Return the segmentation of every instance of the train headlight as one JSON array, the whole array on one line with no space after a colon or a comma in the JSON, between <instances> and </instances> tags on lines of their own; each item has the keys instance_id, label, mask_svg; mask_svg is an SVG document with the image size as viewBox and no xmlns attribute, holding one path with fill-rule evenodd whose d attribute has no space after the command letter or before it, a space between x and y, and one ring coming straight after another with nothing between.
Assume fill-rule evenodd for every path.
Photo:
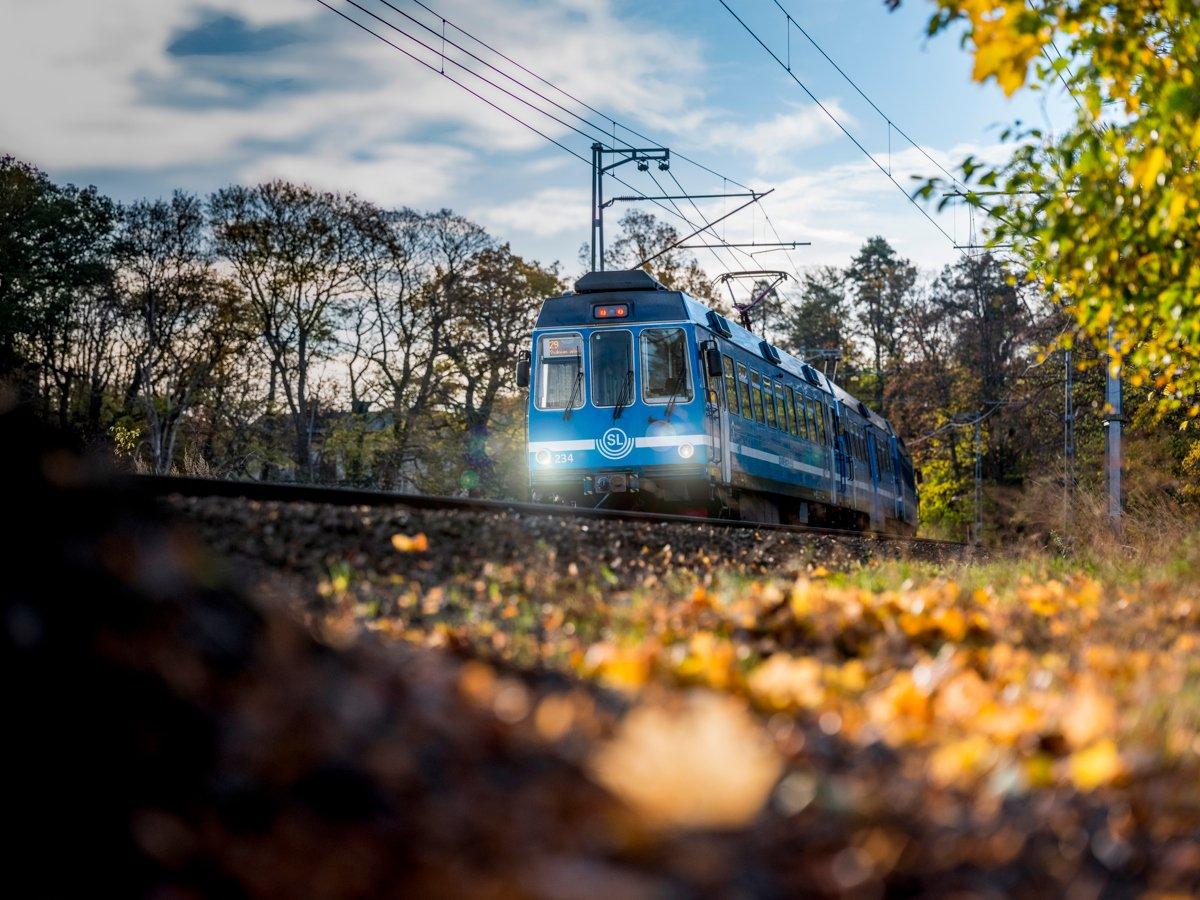
<instances>
[{"instance_id":1,"label":"train headlight","mask_svg":"<svg viewBox=\"0 0 1200 900\"><path fill-rule=\"evenodd\" d=\"M684 442L678 448L678 453L681 458L686 460L693 457L695 448L694 448L693 444Z\"/></svg>"},{"instance_id":2,"label":"train headlight","mask_svg":"<svg viewBox=\"0 0 1200 900\"><path fill-rule=\"evenodd\" d=\"M544 448L537 450L535 457L538 464L544 466L550 464L552 456L550 451Z\"/></svg>"}]
</instances>

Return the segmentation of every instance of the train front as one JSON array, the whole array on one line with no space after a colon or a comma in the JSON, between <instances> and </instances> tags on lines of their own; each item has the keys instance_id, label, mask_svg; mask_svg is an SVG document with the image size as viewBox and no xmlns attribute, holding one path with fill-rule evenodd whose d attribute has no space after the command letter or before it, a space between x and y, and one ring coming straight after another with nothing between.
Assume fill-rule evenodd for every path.
<instances>
[{"instance_id":1,"label":"train front","mask_svg":"<svg viewBox=\"0 0 1200 900\"><path fill-rule=\"evenodd\" d=\"M575 292L547 300L540 312L527 362L518 375L529 387L527 452L532 500L591 506L701 513L708 512L712 501L714 420L707 406L695 329L686 295L666 289L643 271L593 272L576 281Z\"/></svg>"}]
</instances>

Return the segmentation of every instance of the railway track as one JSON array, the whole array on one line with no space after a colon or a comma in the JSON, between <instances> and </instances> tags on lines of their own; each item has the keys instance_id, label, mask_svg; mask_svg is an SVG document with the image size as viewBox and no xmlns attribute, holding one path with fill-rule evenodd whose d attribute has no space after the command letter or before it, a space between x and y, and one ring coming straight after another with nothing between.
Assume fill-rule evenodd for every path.
<instances>
[{"instance_id":1,"label":"railway track","mask_svg":"<svg viewBox=\"0 0 1200 900\"><path fill-rule=\"evenodd\" d=\"M767 523L587 507L576 507L505 500L451 497L338 487L161 475L132 475L127 478L132 490L155 497L178 496L201 498L238 498L262 502L326 504L340 506L402 507L427 510L460 510L474 512L507 512L530 516L655 522L745 530L770 531L936 547L947 549L966 549L971 546L964 542L828 528L816 526Z\"/></svg>"}]
</instances>

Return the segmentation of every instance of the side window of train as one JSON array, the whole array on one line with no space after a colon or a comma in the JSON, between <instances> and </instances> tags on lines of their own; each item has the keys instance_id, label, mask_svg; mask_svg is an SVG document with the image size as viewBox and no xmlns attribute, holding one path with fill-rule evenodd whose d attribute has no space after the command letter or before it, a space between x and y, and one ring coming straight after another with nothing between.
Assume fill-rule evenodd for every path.
<instances>
[{"instance_id":1,"label":"side window of train","mask_svg":"<svg viewBox=\"0 0 1200 900\"><path fill-rule=\"evenodd\" d=\"M647 403L670 403L672 399L682 404L691 401L693 397L692 384L689 368L686 336L682 328L647 328L642 331L640 337L642 372L641 376L643 401Z\"/></svg>"},{"instance_id":2,"label":"side window of train","mask_svg":"<svg viewBox=\"0 0 1200 900\"><path fill-rule=\"evenodd\" d=\"M739 414L739 408L736 371L732 359L727 355L723 355L723 364L726 396L729 411L735 414Z\"/></svg>"},{"instance_id":3,"label":"side window of train","mask_svg":"<svg viewBox=\"0 0 1200 900\"><path fill-rule=\"evenodd\" d=\"M766 416L766 423L769 427L776 428L776 420L775 407L773 393L773 383L771 378L764 376L763 383L764 405Z\"/></svg>"},{"instance_id":4,"label":"side window of train","mask_svg":"<svg viewBox=\"0 0 1200 900\"><path fill-rule=\"evenodd\" d=\"M788 422L786 410L784 387L782 383L777 380L775 384L775 402L778 427L783 431L788 431Z\"/></svg>"},{"instance_id":5,"label":"side window of train","mask_svg":"<svg viewBox=\"0 0 1200 900\"><path fill-rule=\"evenodd\" d=\"M828 429L824 404L818 397L813 400L813 410L817 426L818 438L822 445L827 446L831 443Z\"/></svg>"},{"instance_id":6,"label":"side window of train","mask_svg":"<svg viewBox=\"0 0 1200 900\"><path fill-rule=\"evenodd\" d=\"M761 424L765 422L762 391L762 380L761 376L757 371L751 370L750 377L751 396L754 414L754 419Z\"/></svg>"},{"instance_id":7,"label":"side window of train","mask_svg":"<svg viewBox=\"0 0 1200 900\"><path fill-rule=\"evenodd\" d=\"M788 430L790 434L795 435L798 433L795 413L795 396L793 386L787 385L785 391L785 403L788 425Z\"/></svg>"},{"instance_id":8,"label":"side window of train","mask_svg":"<svg viewBox=\"0 0 1200 900\"><path fill-rule=\"evenodd\" d=\"M813 435L812 440L817 441L819 436L816 418L816 398L806 397L805 411L808 422L809 433Z\"/></svg>"},{"instance_id":9,"label":"side window of train","mask_svg":"<svg viewBox=\"0 0 1200 900\"><path fill-rule=\"evenodd\" d=\"M739 363L737 367L739 388L739 394L741 413L742 416L748 419L753 418L749 377L746 366Z\"/></svg>"}]
</instances>

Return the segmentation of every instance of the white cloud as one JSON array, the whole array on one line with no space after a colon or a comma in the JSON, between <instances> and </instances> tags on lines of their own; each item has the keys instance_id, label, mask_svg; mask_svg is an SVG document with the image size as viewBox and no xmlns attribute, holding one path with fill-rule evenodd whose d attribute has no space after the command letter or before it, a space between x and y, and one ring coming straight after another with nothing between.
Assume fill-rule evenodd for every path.
<instances>
[{"instance_id":1,"label":"white cloud","mask_svg":"<svg viewBox=\"0 0 1200 900\"><path fill-rule=\"evenodd\" d=\"M0 95L0 149L53 169L178 170L191 166L227 170L227 178L276 175L325 179L341 174L342 184L381 200L402 195L435 201L461 174L450 161L463 162L473 150L527 153L548 147L544 140L449 82L307 0L41 0L30 2L3 1L5 26L0 31L0 78L11 88ZM560 0L534 5L518 0L442 0L433 6L562 86L617 114L639 108L667 118L694 99L699 47L688 40L673 40L670 55L659 52L666 36L615 16L612 0ZM215 57L173 56L166 50L174 38L219 14L235 15L251 28L284 27L298 31L306 41L265 54L246 53ZM587 141L449 64L445 71L547 133L586 153ZM450 29L446 35L532 85L534 80ZM365 4L430 43L439 44L413 23L369 0ZM374 21L371 27L430 62L432 55ZM408 172L416 183L402 190L400 172ZM414 3L399 7L429 20ZM534 98L492 73L516 94ZM430 148L432 160L419 159Z\"/></svg>"},{"instance_id":2,"label":"white cloud","mask_svg":"<svg viewBox=\"0 0 1200 900\"><path fill-rule=\"evenodd\" d=\"M584 165L428 69L389 48L308 0L0 0L0 80L0 149L57 172L86 170L104 189L103 172L122 173L132 185L140 173L158 173L196 185L283 177L354 192L386 204L459 207L503 237L526 236L518 251L570 259L587 234L587 179ZM796 262L845 262L867 236L882 232L903 252L927 266L953 258L954 251L870 162L861 158L816 167L811 160L857 155L818 108L798 105L745 124L711 105L704 89L723 49L645 23L636 6L613 0L429 0L431 6L587 102L747 182L746 170L778 187L765 203L783 239L813 240L815 246L794 252ZM220 15L236 16L249 29L291 30L301 40L266 52L187 57L167 52L173 40ZM589 141L449 65L446 71L586 156ZM731 239L775 240L763 221L749 210L717 227ZM573 103L449 28L446 36L563 103ZM910 172L935 173L929 161L912 149L892 154L891 167L903 186ZM720 182L679 162L672 169L692 190L719 190ZM933 154L947 165L965 153L1004 155L994 145ZM373 0L359 0L415 34L421 30ZM391 38L428 62L436 58L393 32ZM859 124L832 97L828 107L851 128ZM658 192L628 168L619 172L640 190ZM392 0L398 7L439 26L409 0ZM733 207L716 202L701 206L710 219ZM966 239L965 217L960 217L958 239ZM758 259L763 264L784 258L774 253ZM953 234L952 215L939 218Z\"/></svg>"},{"instance_id":3,"label":"white cloud","mask_svg":"<svg viewBox=\"0 0 1200 900\"><path fill-rule=\"evenodd\" d=\"M754 162L756 170L762 175L795 170L802 159L798 152L823 144L840 137L839 130L826 113L814 104L782 113L770 119L753 123L722 123L708 126L702 130L712 144L748 155ZM855 120L834 100L823 100L824 104L831 114L848 127L855 125Z\"/></svg>"},{"instance_id":4,"label":"white cloud","mask_svg":"<svg viewBox=\"0 0 1200 900\"><path fill-rule=\"evenodd\" d=\"M255 182L277 178L306 183L325 190L353 192L388 206L438 207L457 178L457 172L472 162L473 156L467 151L453 147L406 144L390 147L376 158L348 160L334 153L315 150L302 153L274 155L256 159L239 169L238 179L245 182Z\"/></svg>"},{"instance_id":5,"label":"white cloud","mask_svg":"<svg viewBox=\"0 0 1200 900\"><path fill-rule=\"evenodd\" d=\"M586 235L589 216L589 205L583 191L569 188L552 187L540 190L528 197L503 205L472 210L468 213L486 226L499 226L500 232L515 230L541 237L565 235L574 232Z\"/></svg>"},{"instance_id":6,"label":"white cloud","mask_svg":"<svg viewBox=\"0 0 1200 900\"><path fill-rule=\"evenodd\" d=\"M919 149L911 148L891 155L891 173L904 190L900 191L873 162L861 156L854 160L801 171L775 182L775 190L763 203L781 240L809 240L813 246L792 251L790 257L798 266L821 264L844 265L868 237L878 234L885 236L899 252L926 268L936 268L959 257L952 243L967 244L971 237L969 217L959 205L937 213L936 204L918 200L919 210L906 197L920 183L912 178L943 174ZM723 234L728 241L775 241L775 233L759 212L750 210L727 221ZM962 144L946 152L928 147L922 148L938 164L954 173L953 165L970 153L981 159L1004 159L1003 146ZM786 256L782 253L756 257L760 262L791 269ZM721 205L711 203L701 207L709 219L721 216ZM921 213L922 208L951 236L948 240ZM885 150L873 154L886 170L889 159ZM975 214L976 238L980 237L982 218Z\"/></svg>"}]
</instances>

